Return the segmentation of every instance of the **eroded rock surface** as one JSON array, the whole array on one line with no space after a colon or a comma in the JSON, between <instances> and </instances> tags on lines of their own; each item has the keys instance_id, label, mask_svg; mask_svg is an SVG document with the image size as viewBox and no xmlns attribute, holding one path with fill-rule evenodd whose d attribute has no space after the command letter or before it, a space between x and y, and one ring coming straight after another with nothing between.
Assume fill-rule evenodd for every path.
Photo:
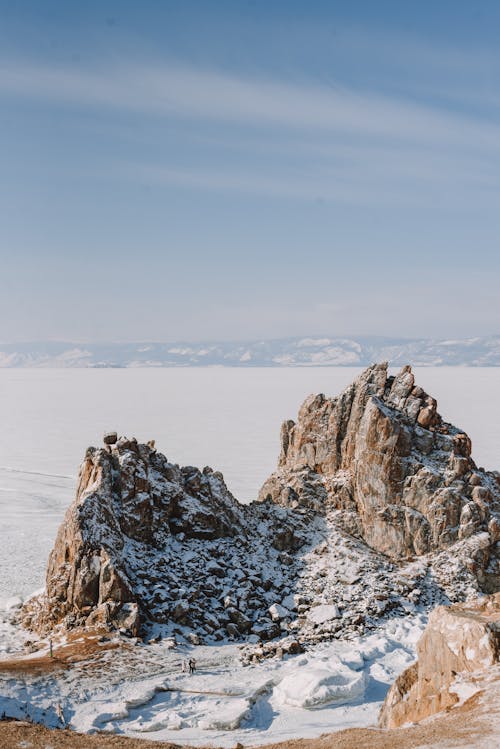
<instances>
[{"instance_id":1,"label":"eroded rock surface","mask_svg":"<svg viewBox=\"0 0 500 749\"><path fill-rule=\"evenodd\" d=\"M467 692L474 693L475 684L478 692L491 669L500 663L500 593L469 606L457 605L450 607L440 606L431 613L428 625L417 646L418 661L403 672L390 689L380 713L379 724L385 728L395 728L405 724L419 721L458 703L465 684Z\"/></svg>"},{"instance_id":2,"label":"eroded rock surface","mask_svg":"<svg viewBox=\"0 0 500 749\"><path fill-rule=\"evenodd\" d=\"M416 386L408 366L396 378L388 377L385 364L368 368L338 399L311 395L300 409L298 421L283 424L279 467L262 488L259 501L243 506L229 492L221 474L209 468L179 467L156 450L153 441L143 445L108 432L103 448L89 448L81 467L77 495L66 515L49 558L45 593L26 602L21 615L26 626L44 633L54 628L97 625L123 628L136 634L142 625L161 627L164 635L181 634L192 641L219 641L225 638L259 640L290 636L300 642L359 633L376 626L382 618L473 597L481 590L498 590L499 490L497 475L477 469L471 458L469 437L440 418L435 401Z\"/></svg>"},{"instance_id":3,"label":"eroded rock surface","mask_svg":"<svg viewBox=\"0 0 500 749\"><path fill-rule=\"evenodd\" d=\"M405 366L396 377L388 376L386 363L372 366L337 398L327 398L323 395L310 396L301 407L297 421L284 421L281 433L281 452L277 471L264 484L259 496L287 507L308 507L320 512L337 509L337 522L349 533L363 540L372 548L396 560L443 550L464 539L475 539L471 563L484 589L497 590L500 582L495 546L499 538L500 483L498 475L478 469L471 457L471 442L467 435L442 419L437 410L437 401L416 385L410 367Z\"/></svg>"},{"instance_id":4,"label":"eroded rock surface","mask_svg":"<svg viewBox=\"0 0 500 749\"><path fill-rule=\"evenodd\" d=\"M107 439L105 448L89 448L80 470L76 500L68 510L49 558L45 594L28 602L23 609L24 625L43 631L62 623L67 627L99 624L125 628L137 634L141 621L176 624L191 629L194 642L197 634L239 637L252 631L267 638L279 635L280 629L267 610L274 603L281 600L284 581L295 561L287 553L302 547L306 540L304 515L264 504L249 508L238 503L228 490L220 473L172 464L151 445L122 438L111 442Z\"/></svg>"}]
</instances>

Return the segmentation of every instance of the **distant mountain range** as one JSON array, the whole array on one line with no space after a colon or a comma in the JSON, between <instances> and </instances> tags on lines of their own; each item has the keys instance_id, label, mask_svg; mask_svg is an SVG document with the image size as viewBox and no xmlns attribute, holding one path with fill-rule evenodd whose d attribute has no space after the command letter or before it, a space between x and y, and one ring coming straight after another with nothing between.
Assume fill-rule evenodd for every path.
<instances>
[{"instance_id":1,"label":"distant mountain range","mask_svg":"<svg viewBox=\"0 0 500 749\"><path fill-rule=\"evenodd\" d=\"M415 366L500 366L500 335L462 339L407 339L376 337L339 338L317 336L265 340L194 343L190 342L94 343L48 342L0 344L0 368L24 367L107 368L209 366L246 367L326 366L363 366L386 360L393 365L409 363Z\"/></svg>"}]
</instances>

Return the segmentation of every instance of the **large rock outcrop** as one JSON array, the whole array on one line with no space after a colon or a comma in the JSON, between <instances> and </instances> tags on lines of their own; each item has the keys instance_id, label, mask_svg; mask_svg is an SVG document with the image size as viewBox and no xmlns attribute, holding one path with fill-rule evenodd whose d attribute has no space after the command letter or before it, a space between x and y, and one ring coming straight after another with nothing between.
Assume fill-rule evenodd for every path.
<instances>
[{"instance_id":1,"label":"large rock outcrop","mask_svg":"<svg viewBox=\"0 0 500 749\"><path fill-rule=\"evenodd\" d=\"M48 561L45 594L28 601L23 610L24 625L44 632L61 623L68 627L87 625L110 625L138 632L141 621L178 623L207 635L217 632L217 640L228 634L238 636L252 631L274 637L281 631L272 621L267 609L281 594L284 576L292 561L283 552L301 547L305 541L303 516L275 507L270 519L267 504L250 509L238 503L228 490L220 473L172 464L154 448L154 443L143 444L115 436L105 438L105 448L89 448L80 469L76 499L67 511ZM258 532L262 540L261 548L254 548Z\"/></svg>"},{"instance_id":2,"label":"large rock outcrop","mask_svg":"<svg viewBox=\"0 0 500 749\"><path fill-rule=\"evenodd\" d=\"M323 395L310 396L301 407L297 421L284 421L281 432L281 452L277 471L264 484L259 496L288 507L311 507L322 513L328 508L339 511L337 519L346 531L363 540L372 548L396 560L443 550L461 540L473 537L477 543L473 563L481 585L487 590L498 590L500 580L496 555L496 544L500 538L500 486L499 475L478 469L471 457L471 442L467 435L442 419L437 410L437 401L416 385L410 367L405 366L397 376L388 376L386 363L369 368L337 398L327 398Z\"/></svg>"},{"instance_id":3,"label":"large rock outcrop","mask_svg":"<svg viewBox=\"0 0 500 749\"><path fill-rule=\"evenodd\" d=\"M369 367L340 397L310 396L302 406L297 422L284 422L278 471L264 485L258 502L242 506L229 492L220 473L175 465L153 446L106 434L104 447L88 449L80 470L78 492L60 529L48 563L45 593L26 602L21 614L24 625L44 633L54 628L97 625L122 628L137 633L142 624L162 626L164 633L182 634L193 641L250 638L267 639L290 634L302 641L342 636L376 626L382 617L474 597L481 590L498 590L499 490L497 475L477 469L470 456L470 439L438 416L436 402L415 385L408 366L396 377L388 377L386 365Z\"/></svg>"},{"instance_id":4,"label":"large rock outcrop","mask_svg":"<svg viewBox=\"0 0 500 749\"><path fill-rule=\"evenodd\" d=\"M484 678L500 662L500 593L468 606L456 605L449 607L440 606L431 613L428 625L417 646L418 661L403 672L391 687L380 713L379 722L382 728L393 728L419 721L454 705L459 702L461 690L472 693L481 689Z\"/></svg>"}]
</instances>

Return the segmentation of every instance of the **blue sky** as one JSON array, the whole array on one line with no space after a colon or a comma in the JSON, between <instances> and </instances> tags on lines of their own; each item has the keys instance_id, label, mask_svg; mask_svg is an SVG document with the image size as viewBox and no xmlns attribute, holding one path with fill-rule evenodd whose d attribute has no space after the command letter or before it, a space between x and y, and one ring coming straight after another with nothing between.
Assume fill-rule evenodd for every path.
<instances>
[{"instance_id":1,"label":"blue sky","mask_svg":"<svg viewBox=\"0 0 500 749\"><path fill-rule=\"evenodd\" d=\"M500 5L496 2L272 2L179 1L101 2L0 0L0 260L0 340L191 340L271 337L309 334L427 336L469 336L500 331L499 265L500 191Z\"/></svg>"}]
</instances>

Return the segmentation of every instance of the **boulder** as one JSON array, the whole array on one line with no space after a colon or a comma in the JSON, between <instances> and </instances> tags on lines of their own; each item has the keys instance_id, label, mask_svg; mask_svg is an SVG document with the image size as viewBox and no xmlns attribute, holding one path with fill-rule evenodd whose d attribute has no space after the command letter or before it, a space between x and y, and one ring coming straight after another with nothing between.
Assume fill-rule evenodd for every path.
<instances>
[{"instance_id":1,"label":"boulder","mask_svg":"<svg viewBox=\"0 0 500 749\"><path fill-rule=\"evenodd\" d=\"M231 608L226 609L226 613L233 624L237 627L240 632L244 633L248 633L252 627L252 623L242 612L235 608L229 607Z\"/></svg>"},{"instance_id":2,"label":"boulder","mask_svg":"<svg viewBox=\"0 0 500 749\"><path fill-rule=\"evenodd\" d=\"M270 615L273 622L277 622L291 617L290 611L283 606L277 603L275 603L270 606L268 610Z\"/></svg>"},{"instance_id":3,"label":"boulder","mask_svg":"<svg viewBox=\"0 0 500 749\"><path fill-rule=\"evenodd\" d=\"M500 593L467 606L438 607L430 615L428 625L417 646L418 661L405 670L397 679L391 688L382 707L379 718L380 727L395 728L410 722L417 722L454 705L459 701L458 690L454 691L454 683L461 674L473 674L477 678L500 660Z\"/></svg>"}]
</instances>

